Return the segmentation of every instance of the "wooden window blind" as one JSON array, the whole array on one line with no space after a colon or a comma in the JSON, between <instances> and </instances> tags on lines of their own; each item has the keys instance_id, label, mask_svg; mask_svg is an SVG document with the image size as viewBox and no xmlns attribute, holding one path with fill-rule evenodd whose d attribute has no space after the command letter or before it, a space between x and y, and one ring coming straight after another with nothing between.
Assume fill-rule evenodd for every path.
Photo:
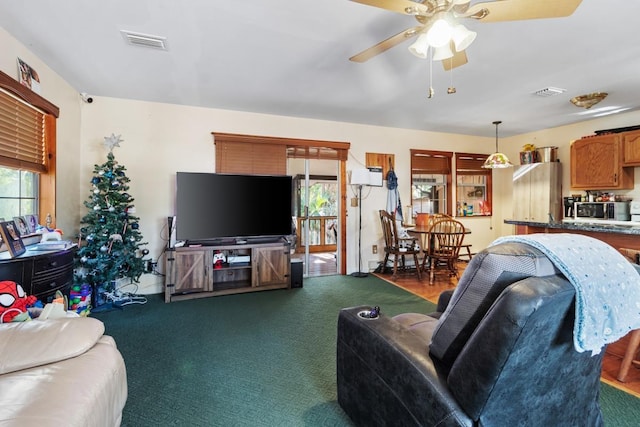
<instances>
[{"instance_id":1,"label":"wooden window blind","mask_svg":"<svg viewBox=\"0 0 640 427\"><path fill-rule=\"evenodd\" d=\"M350 143L297 139L212 132L216 149L216 172L221 173L265 174L278 175L286 175L287 158L304 158L346 161Z\"/></svg>"},{"instance_id":2,"label":"wooden window blind","mask_svg":"<svg viewBox=\"0 0 640 427\"><path fill-rule=\"evenodd\" d=\"M255 174L262 175L286 175L286 147L277 145L265 144L259 144L236 142L216 142L216 172L221 173Z\"/></svg>"},{"instance_id":3,"label":"wooden window blind","mask_svg":"<svg viewBox=\"0 0 640 427\"><path fill-rule=\"evenodd\" d=\"M0 90L0 165L39 173L47 172L47 163L45 133L45 114L37 109L16 98L3 90Z\"/></svg>"},{"instance_id":4,"label":"wooden window blind","mask_svg":"<svg viewBox=\"0 0 640 427\"><path fill-rule=\"evenodd\" d=\"M476 175L484 175L491 176L491 170L483 168L482 167L488 155L484 154L460 153L455 153L456 165L456 170L457 174Z\"/></svg>"},{"instance_id":5,"label":"wooden window blind","mask_svg":"<svg viewBox=\"0 0 640 427\"><path fill-rule=\"evenodd\" d=\"M425 151L427 150L411 150L411 168L413 174L440 174L447 175L451 174L451 160L453 156L453 152Z\"/></svg>"}]
</instances>

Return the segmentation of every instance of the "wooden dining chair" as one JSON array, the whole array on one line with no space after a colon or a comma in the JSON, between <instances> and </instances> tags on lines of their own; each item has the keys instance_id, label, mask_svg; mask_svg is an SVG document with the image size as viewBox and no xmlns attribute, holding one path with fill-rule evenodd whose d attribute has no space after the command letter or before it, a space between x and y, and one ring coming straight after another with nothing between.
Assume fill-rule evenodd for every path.
<instances>
[{"instance_id":1,"label":"wooden dining chair","mask_svg":"<svg viewBox=\"0 0 640 427\"><path fill-rule=\"evenodd\" d=\"M428 250L428 257L430 280L430 284L434 284L436 268L445 267L450 276L458 277L458 273L456 263L458 259L460 248L464 239L465 231L464 225L459 221L452 218L445 218L433 223L429 230L429 238L430 246Z\"/></svg>"},{"instance_id":2,"label":"wooden dining chair","mask_svg":"<svg viewBox=\"0 0 640 427\"><path fill-rule=\"evenodd\" d=\"M427 234L423 236L422 243L423 258L421 267L423 271L429 271L429 253L432 242L432 238L428 232ZM436 222L444 219L453 218L447 214L441 213L433 213L428 216L425 226L428 230Z\"/></svg>"},{"instance_id":3,"label":"wooden dining chair","mask_svg":"<svg viewBox=\"0 0 640 427\"><path fill-rule=\"evenodd\" d=\"M414 261L415 271L419 279L421 279L421 271L418 256L421 252L416 238L411 237L407 238L402 238L398 236L397 224L395 214L391 214L384 210L379 211L385 243L385 257L382 266L382 274L386 269L387 263L390 257L393 256L393 269L392 280L397 279L398 265L400 261L400 268L406 272L407 269L405 256L412 256Z\"/></svg>"},{"instance_id":4,"label":"wooden dining chair","mask_svg":"<svg viewBox=\"0 0 640 427\"><path fill-rule=\"evenodd\" d=\"M631 366L633 365L640 366L640 359L635 358L638 356L640 347L640 329L636 329L629 334L629 343L626 350L625 355L621 363L617 378L621 382L625 382Z\"/></svg>"}]
</instances>

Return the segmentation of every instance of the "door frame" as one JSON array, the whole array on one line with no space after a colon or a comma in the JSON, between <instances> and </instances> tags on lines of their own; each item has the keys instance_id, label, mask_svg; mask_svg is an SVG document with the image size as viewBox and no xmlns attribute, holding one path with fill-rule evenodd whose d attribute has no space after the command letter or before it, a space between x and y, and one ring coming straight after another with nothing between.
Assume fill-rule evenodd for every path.
<instances>
[{"instance_id":1,"label":"door frame","mask_svg":"<svg viewBox=\"0 0 640 427\"><path fill-rule=\"evenodd\" d=\"M338 160L339 206L338 216L339 220L339 257L338 274L346 275L346 230L347 180L346 163L350 146L349 142L315 140L266 136L212 132L214 142L231 142L253 144L259 144L282 145L286 146L285 160L290 157L296 158Z\"/></svg>"}]
</instances>

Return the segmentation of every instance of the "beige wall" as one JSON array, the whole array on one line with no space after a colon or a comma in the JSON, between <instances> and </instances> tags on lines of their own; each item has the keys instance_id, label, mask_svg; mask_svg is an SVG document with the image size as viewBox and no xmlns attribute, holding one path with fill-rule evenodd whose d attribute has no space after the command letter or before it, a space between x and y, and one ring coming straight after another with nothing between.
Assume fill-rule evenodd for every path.
<instances>
[{"instance_id":1,"label":"beige wall","mask_svg":"<svg viewBox=\"0 0 640 427\"><path fill-rule=\"evenodd\" d=\"M101 97L94 97L94 103L82 105L82 139L80 187L82 194L88 195L93 164L102 162L106 153L102 145L103 137L112 133L123 136L124 142L114 152L119 162L127 167L127 174L131 180L130 194L135 198L137 214L141 219L141 230L154 257L160 256L164 245L166 217L174 213L174 181L176 171L191 171L214 172L214 146L211 131L310 139L344 141L352 143L347 169L364 166L366 152L394 153L401 187L401 199L409 201L409 178L410 148L420 148L450 150L473 151L484 145L488 153L493 145L492 139L397 129L220 110ZM386 207L387 188L365 189L363 205L363 265L379 260L380 255L371 253L372 244L380 246L382 239L377 211ZM498 219L483 218L471 218L463 220L473 229L472 241L476 247L484 247L499 235ZM347 240L347 264L349 273L357 268L357 208L348 207ZM152 276L143 278L145 287L160 289L160 282ZM496 171L510 177L509 171Z\"/></svg>"},{"instance_id":2,"label":"beige wall","mask_svg":"<svg viewBox=\"0 0 640 427\"><path fill-rule=\"evenodd\" d=\"M67 238L73 238L81 216L78 209L79 199L78 184L80 168L80 106L81 100L78 92L52 70L41 60L34 55L4 30L0 27L0 70L17 79L17 57L21 58L38 72L41 82L41 95L60 108L60 116L57 121L57 147L58 152L57 167L58 172L56 190L57 195L56 212L52 212L56 225L64 231Z\"/></svg>"},{"instance_id":3,"label":"beige wall","mask_svg":"<svg viewBox=\"0 0 640 427\"><path fill-rule=\"evenodd\" d=\"M351 147L347 170L364 166L366 152L390 153L395 155L395 169L399 179L403 205L407 205L410 198L410 148L468 152L493 152L495 139L305 119L100 97L95 97L92 104L83 103L78 94L83 88L73 88L38 58L0 28L0 69L13 77L17 74L16 57L20 57L36 69L41 77L42 95L60 108L61 114L58 123L58 152L57 223L70 238L77 234L80 218L87 212L82 202L88 198L93 165L105 162L107 152L102 143L104 137L112 134L121 135L124 141L114 152L117 160L127 168L127 176L131 179L129 192L133 196L143 235L153 258L160 257L166 242L166 217L174 213L174 183L176 171L214 172L214 147L211 131L350 142ZM637 112L582 124L547 130L500 140L500 148L516 161L521 146L528 142L544 145L559 145L560 159L565 165L565 187L568 188L568 141L599 129L636 124L640 119ZM512 233L512 227L503 224L503 219L511 217L511 170L495 170L494 175L494 216L490 218L462 218L464 224L473 230L470 239L475 251L485 247L498 236ZM386 207L387 188L366 188L362 205L362 252L363 266L380 259L380 254L372 254L372 244L381 245L381 233L377 211ZM355 271L357 267L357 208L349 206L347 225L347 272ZM144 275L140 292L159 292L163 289L160 276Z\"/></svg>"}]
</instances>

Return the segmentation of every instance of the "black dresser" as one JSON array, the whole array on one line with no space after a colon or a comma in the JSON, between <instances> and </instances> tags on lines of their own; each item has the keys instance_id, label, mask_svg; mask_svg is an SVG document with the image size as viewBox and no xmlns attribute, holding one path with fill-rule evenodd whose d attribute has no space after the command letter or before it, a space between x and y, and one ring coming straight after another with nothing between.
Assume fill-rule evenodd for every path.
<instances>
[{"instance_id":1,"label":"black dresser","mask_svg":"<svg viewBox=\"0 0 640 427\"><path fill-rule=\"evenodd\" d=\"M37 251L29 250L27 245L27 252L15 258L10 258L9 254L5 252L0 253L0 281L10 280L20 284L28 295L34 295L44 303L51 302L57 290L61 290L68 297L73 281L74 255L77 246L62 250L50 251Z\"/></svg>"}]
</instances>

